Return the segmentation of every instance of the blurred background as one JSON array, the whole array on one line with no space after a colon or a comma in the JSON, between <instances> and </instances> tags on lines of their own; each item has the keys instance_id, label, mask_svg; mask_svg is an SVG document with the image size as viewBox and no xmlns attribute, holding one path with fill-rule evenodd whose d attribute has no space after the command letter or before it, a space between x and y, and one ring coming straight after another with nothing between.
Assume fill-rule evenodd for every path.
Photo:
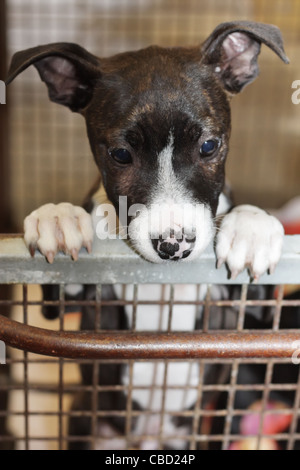
<instances>
[{"instance_id":1,"label":"blurred background","mask_svg":"<svg viewBox=\"0 0 300 470\"><path fill-rule=\"evenodd\" d=\"M40 0L0 0L0 79L5 80L7 67L14 52L44 43L66 41L79 43L98 56L107 56L130 49L138 49L153 44L168 46L200 44L220 22L241 19L276 24L282 32L290 65L284 65L274 53L263 46L259 61L261 73L259 78L232 101L232 131L231 146L227 166L227 177L232 186L237 203L252 203L267 208L278 208L300 193L300 158L299 154L300 118L300 106L292 103L292 82L300 79L300 0L52 0L48 2ZM80 204L95 179L96 169L86 137L84 121L81 116L71 113L65 108L49 102L46 89L32 66L14 81L7 90L6 105L0 105L0 231L21 231L24 216L43 203L67 201Z\"/></svg>"}]
</instances>

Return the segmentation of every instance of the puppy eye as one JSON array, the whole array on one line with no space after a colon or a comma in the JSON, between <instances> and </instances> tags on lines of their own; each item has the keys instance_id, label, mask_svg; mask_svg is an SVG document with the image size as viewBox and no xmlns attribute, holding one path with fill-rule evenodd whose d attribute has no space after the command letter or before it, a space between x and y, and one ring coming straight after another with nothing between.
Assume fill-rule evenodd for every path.
<instances>
[{"instance_id":1,"label":"puppy eye","mask_svg":"<svg viewBox=\"0 0 300 470\"><path fill-rule=\"evenodd\" d=\"M210 139L212 140L208 140L203 143L200 149L200 152L201 156L206 157L213 155L215 151L219 148L220 144L220 141L217 139Z\"/></svg>"},{"instance_id":2,"label":"puppy eye","mask_svg":"<svg viewBox=\"0 0 300 470\"><path fill-rule=\"evenodd\" d=\"M132 157L130 152L126 149L113 149L109 151L109 153L116 162L123 164L127 164L132 163Z\"/></svg>"}]
</instances>

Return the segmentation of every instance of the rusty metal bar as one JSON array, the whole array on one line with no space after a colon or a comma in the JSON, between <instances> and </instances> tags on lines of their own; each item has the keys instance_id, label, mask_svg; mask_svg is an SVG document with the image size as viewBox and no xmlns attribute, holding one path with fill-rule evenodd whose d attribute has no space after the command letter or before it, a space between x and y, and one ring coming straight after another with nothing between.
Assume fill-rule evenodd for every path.
<instances>
[{"instance_id":1,"label":"rusty metal bar","mask_svg":"<svg viewBox=\"0 0 300 470\"><path fill-rule=\"evenodd\" d=\"M22 324L1 316L0 327L0 338L8 345L22 350L45 355L69 358L104 359L184 359L217 358L291 358L295 350L294 341L300 341L300 333L290 333L278 332L274 333L254 332L231 332L217 333L183 332L178 333L166 332L151 333L145 332L104 332L100 333L86 332L51 331L44 329Z\"/></svg>"}]
</instances>

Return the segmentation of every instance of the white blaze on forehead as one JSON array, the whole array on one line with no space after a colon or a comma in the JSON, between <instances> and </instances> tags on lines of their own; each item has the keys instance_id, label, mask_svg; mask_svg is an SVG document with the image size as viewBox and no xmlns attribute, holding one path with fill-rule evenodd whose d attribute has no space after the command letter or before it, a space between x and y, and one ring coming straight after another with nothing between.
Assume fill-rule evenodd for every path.
<instances>
[{"instance_id":1,"label":"white blaze on forehead","mask_svg":"<svg viewBox=\"0 0 300 470\"><path fill-rule=\"evenodd\" d=\"M173 162L172 164L174 149L174 136L172 132L170 132L169 137L168 143L167 145L158 156L158 179L159 183L158 184L163 186L164 190L168 193L172 194L172 190L174 190L174 187L177 183L173 168Z\"/></svg>"},{"instance_id":2,"label":"white blaze on forehead","mask_svg":"<svg viewBox=\"0 0 300 470\"><path fill-rule=\"evenodd\" d=\"M158 155L158 165L157 182L154 186L153 194L153 198L150 209L151 213L151 230L156 233L162 234L163 231L170 229L180 230L187 224L184 220L184 214L188 215L188 201L186 198L186 191L183 185L175 175L173 166L174 144L174 134L170 131L167 145Z\"/></svg>"},{"instance_id":3,"label":"white blaze on forehead","mask_svg":"<svg viewBox=\"0 0 300 470\"><path fill-rule=\"evenodd\" d=\"M184 229L185 233L189 235L194 234L195 225L197 218L201 217L204 208L203 204L197 203L184 185L184 181L181 181L175 174L173 165L174 147L174 136L171 130L170 132L167 145L158 155L158 169L157 182L154 186L153 195L153 199L150 208L150 220L152 233L161 234L169 229L173 229L178 232Z\"/></svg>"},{"instance_id":4,"label":"white blaze on forehead","mask_svg":"<svg viewBox=\"0 0 300 470\"><path fill-rule=\"evenodd\" d=\"M156 195L155 199L158 199L159 197L164 198L163 202L171 205L174 204L181 204L185 197L186 191L183 184L176 176L174 172L173 164L174 146L174 135L170 130L167 146L159 153L158 158L158 182L155 188Z\"/></svg>"}]
</instances>

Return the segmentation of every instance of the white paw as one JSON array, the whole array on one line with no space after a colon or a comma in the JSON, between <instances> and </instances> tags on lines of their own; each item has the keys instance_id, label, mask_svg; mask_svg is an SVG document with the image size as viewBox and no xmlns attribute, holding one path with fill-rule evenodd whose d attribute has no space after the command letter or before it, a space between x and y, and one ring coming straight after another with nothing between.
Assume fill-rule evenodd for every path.
<instances>
[{"instance_id":1,"label":"white paw","mask_svg":"<svg viewBox=\"0 0 300 470\"><path fill-rule=\"evenodd\" d=\"M86 247L87 251L91 253L93 237L93 229L91 216L82 208L68 203L61 203L56 205L52 204L47 204L34 211L24 219L24 239L32 257L37 249L46 257L49 263L53 262L55 254L59 251L70 254L73 259L77 260L79 251L82 247Z\"/></svg>"},{"instance_id":2,"label":"white paw","mask_svg":"<svg viewBox=\"0 0 300 470\"><path fill-rule=\"evenodd\" d=\"M231 278L235 279L240 272L249 267L252 278L257 281L261 275L267 271L273 273L281 255L284 233L283 227L277 219L264 211L254 206L246 205L238 206L225 216L221 224L217 239L216 247L217 263L218 268L224 263L226 263L231 273Z\"/></svg>"}]
</instances>

